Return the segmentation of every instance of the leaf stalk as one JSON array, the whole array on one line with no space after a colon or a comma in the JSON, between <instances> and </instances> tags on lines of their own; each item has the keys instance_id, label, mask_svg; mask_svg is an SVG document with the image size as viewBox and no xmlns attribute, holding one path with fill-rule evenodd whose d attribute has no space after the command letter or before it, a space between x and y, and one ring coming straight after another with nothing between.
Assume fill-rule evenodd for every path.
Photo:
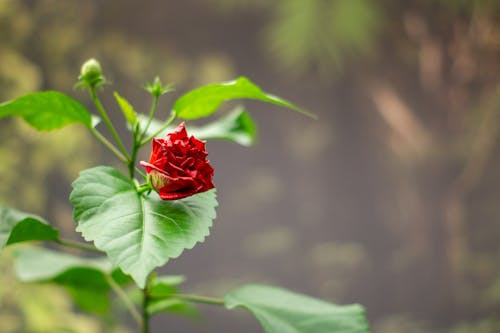
<instances>
[{"instance_id":1,"label":"leaf stalk","mask_svg":"<svg viewBox=\"0 0 500 333\"><path fill-rule=\"evenodd\" d=\"M149 142L159 134L165 130L176 118L176 114L175 112L171 112L170 116L160 128L151 135L142 141L140 142L140 146L142 146L147 143Z\"/></svg>"},{"instance_id":2,"label":"leaf stalk","mask_svg":"<svg viewBox=\"0 0 500 333\"><path fill-rule=\"evenodd\" d=\"M71 248L88 251L103 254L104 252L91 245L86 244L68 240L63 240L59 239L57 242L59 245Z\"/></svg>"},{"instance_id":3,"label":"leaf stalk","mask_svg":"<svg viewBox=\"0 0 500 333\"><path fill-rule=\"evenodd\" d=\"M159 98L159 96L155 95L153 97L153 101L149 115L148 120L144 129L143 130L142 134L140 137L139 141L142 142L142 141L146 135L149 128L156 112L158 104Z\"/></svg>"},{"instance_id":4,"label":"leaf stalk","mask_svg":"<svg viewBox=\"0 0 500 333\"><path fill-rule=\"evenodd\" d=\"M196 303L201 303L205 304L223 306L225 303L223 299L203 296L191 294L156 294L151 296L151 298L176 298L185 300L190 301Z\"/></svg>"},{"instance_id":5,"label":"leaf stalk","mask_svg":"<svg viewBox=\"0 0 500 333\"><path fill-rule=\"evenodd\" d=\"M123 155L126 156L126 159L129 159L129 157L126 149L122 141L113 125L97 95L94 86L90 86L89 89L91 97L99 112L105 123L110 131L118 146Z\"/></svg>"},{"instance_id":6,"label":"leaf stalk","mask_svg":"<svg viewBox=\"0 0 500 333\"><path fill-rule=\"evenodd\" d=\"M115 293L123 302L132 316L139 326L143 326L143 321L141 316L132 302L125 292L114 280L111 276L107 275L106 276L107 281Z\"/></svg>"}]
</instances>

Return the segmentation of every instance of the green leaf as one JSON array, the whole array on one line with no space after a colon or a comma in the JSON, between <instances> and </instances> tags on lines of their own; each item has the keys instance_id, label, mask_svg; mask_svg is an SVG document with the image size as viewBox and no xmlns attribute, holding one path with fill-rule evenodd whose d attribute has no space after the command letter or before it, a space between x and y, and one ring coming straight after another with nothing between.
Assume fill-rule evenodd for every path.
<instances>
[{"instance_id":1,"label":"green leaf","mask_svg":"<svg viewBox=\"0 0 500 333\"><path fill-rule=\"evenodd\" d=\"M105 314L109 312L110 308L110 288L103 289L82 287L83 286L67 285L69 286L64 286L77 306L82 310L90 313L97 314ZM92 278L91 273L74 270L70 273L73 275L77 274L81 274L81 276L88 277Z\"/></svg>"},{"instance_id":2,"label":"green leaf","mask_svg":"<svg viewBox=\"0 0 500 333\"><path fill-rule=\"evenodd\" d=\"M204 140L224 140L236 143L245 146L250 146L254 144L256 137L256 125L248 112L244 111L242 107L238 107L227 115L205 125L200 127L188 126L187 130L189 135L193 135L197 138ZM147 132L147 136L154 134L163 124L157 120L153 120ZM170 126L162 132L157 135L159 137L171 133L175 126ZM139 115L139 120L142 129L145 126L148 120L145 116Z\"/></svg>"},{"instance_id":3,"label":"green leaf","mask_svg":"<svg viewBox=\"0 0 500 333\"><path fill-rule=\"evenodd\" d=\"M256 135L256 125L249 113L245 111L242 107L238 107L228 115L206 125L190 131L196 136L205 140L217 139L235 142L244 146L250 146L255 143Z\"/></svg>"},{"instance_id":4,"label":"green leaf","mask_svg":"<svg viewBox=\"0 0 500 333\"><path fill-rule=\"evenodd\" d=\"M184 316L193 319L199 318L200 314L194 306L187 302L183 300L176 298L169 298L155 299L150 301L147 308L147 311L151 316L156 314L165 312Z\"/></svg>"},{"instance_id":5,"label":"green leaf","mask_svg":"<svg viewBox=\"0 0 500 333\"><path fill-rule=\"evenodd\" d=\"M81 123L88 127L92 127L91 115L83 105L71 98L59 92L53 91L46 91L28 94L14 100L0 104L0 118L11 116L18 116L22 118L33 127L38 130L51 130L58 129L70 124L77 123Z\"/></svg>"},{"instance_id":6,"label":"green leaf","mask_svg":"<svg viewBox=\"0 0 500 333\"><path fill-rule=\"evenodd\" d=\"M194 247L197 242L202 242L208 233L216 214L214 209L217 205L215 189L180 200L166 201L161 200L155 191L148 195L138 194L134 183L114 168L108 167L97 167L83 171L74 183L70 199L74 207L74 219L78 224L77 230L88 241L93 241L97 248L106 252L111 261L132 277L139 286L143 288L149 273L157 267L164 265L169 259L178 257L184 250Z\"/></svg>"},{"instance_id":7,"label":"green leaf","mask_svg":"<svg viewBox=\"0 0 500 333\"><path fill-rule=\"evenodd\" d=\"M156 277L152 279L150 288L149 293L151 297L160 297L164 295L174 294L178 292L177 286L181 285L185 281L185 277L180 275L169 275L163 276Z\"/></svg>"},{"instance_id":8,"label":"green leaf","mask_svg":"<svg viewBox=\"0 0 500 333\"><path fill-rule=\"evenodd\" d=\"M63 275L69 271L76 268L83 268L93 272L96 271L101 273L104 271L111 272L111 263L104 258L94 259L84 258L39 247L27 247L17 248L14 253L15 255L15 270L19 279L26 282L32 282L51 281ZM77 279L84 283L83 278L69 275L66 280ZM106 285L105 279L90 284L97 285Z\"/></svg>"},{"instance_id":9,"label":"green leaf","mask_svg":"<svg viewBox=\"0 0 500 333\"><path fill-rule=\"evenodd\" d=\"M134 126L137 122L137 114L130 103L124 98L120 96L117 92L114 92L114 96L122 111L128 123L132 126Z\"/></svg>"},{"instance_id":10,"label":"green leaf","mask_svg":"<svg viewBox=\"0 0 500 333\"><path fill-rule=\"evenodd\" d=\"M359 305L353 305L341 306L279 288L260 285L246 285L232 291L225 296L225 304L228 309L233 309L237 307L242 307L253 313L267 333L369 333L369 327L364 315L364 309Z\"/></svg>"},{"instance_id":11,"label":"green leaf","mask_svg":"<svg viewBox=\"0 0 500 333\"><path fill-rule=\"evenodd\" d=\"M0 207L0 249L8 245L21 242L30 241L58 241L58 231L47 223L45 220L40 217L9 208Z\"/></svg>"},{"instance_id":12,"label":"green leaf","mask_svg":"<svg viewBox=\"0 0 500 333\"><path fill-rule=\"evenodd\" d=\"M63 253L36 247L19 248L15 250L14 265L16 274L21 281L28 282L44 282L53 283L65 287L73 298L76 304L80 306L83 310L94 313L104 313L108 311L109 307L109 292L111 288L108 279L106 275L122 273L117 270L113 271L111 263L105 258L93 259L86 259Z\"/></svg>"},{"instance_id":13,"label":"green leaf","mask_svg":"<svg viewBox=\"0 0 500 333\"><path fill-rule=\"evenodd\" d=\"M152 315L162 312L166 312L185 316L189 318L199 318L200 316L196 308L189 303L181 299L170 296L179 293L178 286L185 281L184 276L174 275L176 276L162 276L152 279L149 292L150 298L147 309L148 313Z\"/></svg>"},{"instance_id":14,"label":"green leaf","mask_svg":"<svg viewBox=\"0 0 500 333\"><path fill-rule=\"evenodd\" d=\"M223 83L207 85L193 90L180 97L175 103L173 109L177 117L185 119L195 119L209 116L216 111L223 102L235 99L253 99L274 104L288 108L304 114L313 118L316 117L312 114L307 112L287 101L273 95L265 93L248 79L244 77L241 77L236 80Z\"/></svg>"}]
</instances>

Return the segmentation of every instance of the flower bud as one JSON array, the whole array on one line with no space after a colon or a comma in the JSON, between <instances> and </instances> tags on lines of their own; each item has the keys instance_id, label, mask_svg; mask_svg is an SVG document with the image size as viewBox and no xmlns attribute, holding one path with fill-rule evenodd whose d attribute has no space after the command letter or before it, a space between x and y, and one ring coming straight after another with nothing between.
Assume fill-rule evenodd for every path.
<instances>
[{"instance_id":1,"label":"flower bud","mask_svg":"<svg viewBox=\"0 0 500 333\"><path fill-rule=\"evenodd\" d=\"M172 85L163 86L161 81L157 75L152 83L147 83L145 87L146 90L153 95L153 96L158 97L171 91L173 91Z\"/></svg>"},{"instance_id":2,"label":"flower bud","mask_svg":"<svg viewBox=\"0 0 500 333\"><path fill-rule=\"evenodd\" d=\"M84 63L81 68L81 72L79 78L80 81L83 85L93 87L100 84L104 81L104 77L102 75L102 70L101 66L97 60L93 58L91 58Z\"/></svg>"}]
</instances>

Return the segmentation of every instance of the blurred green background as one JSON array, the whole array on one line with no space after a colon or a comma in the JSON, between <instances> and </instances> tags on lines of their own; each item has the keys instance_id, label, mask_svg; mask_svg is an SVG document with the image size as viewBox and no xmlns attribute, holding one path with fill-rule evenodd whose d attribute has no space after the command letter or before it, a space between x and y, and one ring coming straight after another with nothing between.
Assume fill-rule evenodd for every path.
<instances>
[{"instance_id":1,"label":"blurred green background","mask_svg":"<svg viewBox=\"0 0 500 333\"><path fill-rule=\"evenodd\" d=\"M166 266L164 273L188 275L187 290L217 296L243 281L276 284L338 303L363 303L375 333L492 333L500 331L500 173L500 1L492 0L274 0L96 1L0 0L0 102L35 90L54 89L68 93L91 107L86 93L72 89L82 62L91 56L99 59L112 86L106 86L103 99L108 108L116 108L111 93L114 89L131 101L137 110L147 111L151 100L141 86L158 75L165 82L176 82L175 96L198 85L232 79L244 74L265 89L319 114L320 121L312 121L294 113L258 103L246 103L259 125L259 143L250 149L219 142L209 142L208 149L215 168L220 205L211 238ZM51 133L36 133L15 118L0 121L0 203L41 214L76 239L67 198L79 169L116 162L79 126ZM0 332L122 332L133 331L133 325L119 325L108 317L102 325L93 317L78 313L63 290L15 283L10 263L10 253L3 252L0 261ZM252 317L204 307L206 321L195 323L172 317L156 317L152 325L173 332L260 332ZM166 118L173 98L169 96L160 101L159 116ZM111 116L122 123L119 111Z\"/></svg>"}]
</instances>

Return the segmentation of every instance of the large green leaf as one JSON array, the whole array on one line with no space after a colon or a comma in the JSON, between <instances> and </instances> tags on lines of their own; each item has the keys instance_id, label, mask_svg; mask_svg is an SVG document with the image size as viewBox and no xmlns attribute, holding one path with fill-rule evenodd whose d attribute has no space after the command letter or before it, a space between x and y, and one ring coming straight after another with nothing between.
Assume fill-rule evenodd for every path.
<instances>
[{"instance_id":1,"label":"large green leaf","mask_svg":"<svg viewBox=\"0 0 500 333\"><path fill-rule=\"evenodd\" d=\"M106 258L88 259L79 257L42 248L34 247L29 247L25 248L20 248L15 250L14 265L16 274L21 281L30 282L45 282L54 283L65 287L72 296L75 301L83 310L95 313L105 313L109 307L109 292L111 288L109 282L107 275L111 275L124 276L119 270L113 270L111 263ZM122 284L125 280L120 277L116 279L118 284Z\"/></svg>"},{"instance_id":2,"label":"large green leaf","mask_svg":"<svg viewBox=\"0 0 500 333\"><path fill-rule=\"evenodd\" d=\"M74 219L78 224L77 229L87 241L93 241L97 248L106 252L112 262L126 273L131 275L139 287L143 288L149 273L155 268L163 265L171 258L178 257L184 250L194 247L197 242L201 242L209 234L209 230L216 215L215 210L217 205L215 189L180 200L162 201L154 191L150 195L138 194L134 183L118 171L110 167L97 167L83 171L74 183L70 199L74 206Z\"/></svg>"},{"instance_id":3,"label":"large green leaf","mask_svg":"<svg viewBox=\"0 0 500 333\"><path fill-rule=\"evenodd\" d=\"M228 310L237 307L242 307L252 312L259 321L267 333L369 333L369 327L364 315L364 309L359 305L353 305L341 306L333 304L304 295L273 287L260 285L247 285L234 290L225 296L225 303Z\"/></svg>"},{"instance_id":4,"label":"large green leaf","mask_svg":"<svg viewBox=\"0 0 500 333\"><path fill-rule=\"evenodd\" d=\"M238 107L227 115L199 127L189 126L187 128L189 135L193 135L197 138L204 140L223 140L233 142L245 146L250 146L255 142L256 136L256 125L249 113L245 111L242 107ZM153 135L163 124L157 120L153 120L148 128L147 135ZM148 121L147 117L139 114L139 121L141 125L141 128L144 128ZM174 126L170 126L156 136L164 136L174 130Z\"/></svg>"},{"instance_id":5,"label":"large green leaf","mask_svg":"<svg viewBox=\"0 0 500 333\"><path fill-rule=\"evenodd\" d=\"M276 96L263 92L260 88L245 77L240 77L233 81L223 83L207 85L193 90L185 94L176 100L173 109L177 117L185 119L195 119L210 116L223 102L235 99L253 99L274 104L288 108L304 114L314 118L315 116L305 111L293 104Z\"/></svg>"},{"instance_id":6,"label":"large green leaf","mask_svg":"<svg viewBox=\"0 0 500 333\"><path fill-rule=\"evenodd\" d=\"M30 241L58 241L58 231L47 223L45 220L40 217L13 209L4 207L0 207L0 249L8 245L21 242Z\"/></svg>"},{"instance_id":7,"label":"large green leaf","mask_svg":"<svg viewBox=\"0 0 500 333\"><path fill-rule=\"evenodd\" d=\"M83 105L62 93L54 91L46 91L28 94L14 100L0 104L0 118L11 116L17 116L21 117L34 128L38 130L52 130L60 128L73 123L81 123L88 127L92 127L91 115Z\"/></svg>"}]
</instances>

